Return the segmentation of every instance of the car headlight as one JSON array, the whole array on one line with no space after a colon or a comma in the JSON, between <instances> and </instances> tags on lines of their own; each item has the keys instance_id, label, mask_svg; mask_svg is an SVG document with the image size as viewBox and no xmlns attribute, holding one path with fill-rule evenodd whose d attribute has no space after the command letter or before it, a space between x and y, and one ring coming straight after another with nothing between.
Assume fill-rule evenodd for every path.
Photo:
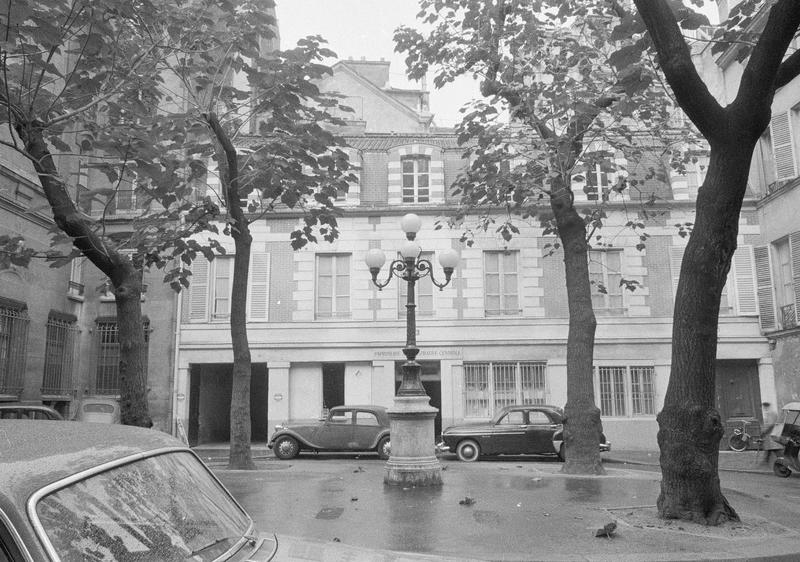
<instances>
[{"instance_id":1,"label":"car headlight","mask_svg":"<svg viewBox=\"0 0 800 562\"><path fill-rule=\"evenodd\" d=\"M282 424L278 424L274 426L275 431L279 431L287 428L286 427L286 426Z\"/></svg>"}]
</instances>

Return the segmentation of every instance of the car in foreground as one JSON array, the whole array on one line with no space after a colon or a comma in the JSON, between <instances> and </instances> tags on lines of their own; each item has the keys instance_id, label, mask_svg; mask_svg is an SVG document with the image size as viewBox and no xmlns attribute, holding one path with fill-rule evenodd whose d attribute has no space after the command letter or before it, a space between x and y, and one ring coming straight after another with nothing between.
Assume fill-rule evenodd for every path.
<instances>
[{"instance_id":1,"label":"car in foreground","mask_svg":"<svg viewBox=\"0 0 800 562\"><path fill-rule=\"evenodd\" d=\"M386 408L373 405L357 405L355 406L338 406L330 409L326 417L317 423L291 425L285 424L277 425L267 445L279 459L290 459L296 457L301 451L328 452L375 452L383 459L388 459L390 454L389 420Z\"/></svg>"},{"instance_id":2,"label":"car in foreground","mask_svg":"<svg viewBox=\"0 0 800 562\"><path fill-rule=\"evenodd\" d=\"M10 402L6 403L0 403L0 419L20 419L43 420L64 420L63 416L57 411L51 407L39 404L31 404L15 402Z\"/></svg>"},{"instance_id":3,"label":"car in foreground","mask_svg":"<svg viewBox=\"0 0 800 562\"><path fill-rule=\"evenodd\" d=\"M277 552L277 537L257 533L251 518L196 455L178 440L156 430L109 424L101 433L95 424L55 421L47 424L25 420L7 420L0 428L0 561L27 562L102 560L195 561L270 561Z\"/></svg>"},{"instance_id":4,"label":"car in foreground","mask_svg":"<svg viewBox=\"0 0 800 562\"><path fill-rule=\"evenodd\" d=\"M501 408L490 422L470 423L447 427L442 433L442 441L436 445L440 452L453 451L460 460L469 462L477 460L482 456L505 455L555 455L564 461L563 426L563 408L551 405L514 405ZM605 435L601 434L600 451L610 451L611 444L606 440Z\"/></svg>"},{"instance_id":5,"label":"car in foreground","mask_svg":"<svg viewBox=\"0 0 800 562\"><path fill-rule=\"evenodd\" d=\"M116 424L120 423L121 413L120 403L115 398L95 397L84 397L79 403L73 419L86 422Z\"/></svg>"}]
</instances>

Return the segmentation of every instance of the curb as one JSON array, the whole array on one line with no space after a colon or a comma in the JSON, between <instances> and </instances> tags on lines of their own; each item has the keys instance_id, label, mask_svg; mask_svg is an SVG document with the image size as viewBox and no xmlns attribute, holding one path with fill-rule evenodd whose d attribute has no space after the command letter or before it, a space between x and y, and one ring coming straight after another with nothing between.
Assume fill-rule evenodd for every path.
<instances>
[{"instance_id":1,"label":"curb","mask_svg":"<svg viewBox=\"0 0 800 562\"><path fill-rule=\"evenodd\" d=\"M660 463L634 460L628 460L616 458L605 458L604 462L619 464L625 464L641 466L645 466L660 467ZM769 470L759 470L743 468L723 467L719 465L718 470L723 471L741 473L757 474L768 475L773 473Z\"/></svg>"}]
</instances>

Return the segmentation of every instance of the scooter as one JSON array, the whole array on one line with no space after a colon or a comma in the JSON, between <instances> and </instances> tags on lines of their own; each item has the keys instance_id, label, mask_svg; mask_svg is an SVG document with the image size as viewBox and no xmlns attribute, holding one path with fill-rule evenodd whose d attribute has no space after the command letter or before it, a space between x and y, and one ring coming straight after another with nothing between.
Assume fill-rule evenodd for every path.
<instances>
[{"instance_id":1,"label":"scooter","mask_svg":"<svg viewBox=\"0 0 800 562\"><path fill-rule=\"evenodd\" d=\"M798 456L800 453L800 402L792 402L782 406L783 421L776 425L772 434L772 438L784 447L783 452L775 461L773 467L773 472L778 476L785 478L789 477L793 471L800 471L800 459Z\"/></svg>"}]
</instances>

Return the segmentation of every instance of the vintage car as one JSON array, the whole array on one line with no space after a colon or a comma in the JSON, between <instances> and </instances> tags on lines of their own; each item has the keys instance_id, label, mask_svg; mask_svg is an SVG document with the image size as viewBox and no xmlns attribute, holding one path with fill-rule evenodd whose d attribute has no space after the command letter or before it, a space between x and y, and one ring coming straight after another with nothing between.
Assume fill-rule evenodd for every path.
<instances>
[{"instance_id":1,"label":"vintage car","mask_svg":"<svg viewBox=\"0 0 800 562\"><path fill-rule=\"evenodd\" d=\"M80 401L73 417L76 421L83 421L97 423L106 423L111 424L120 423L121 415L121 410L119 402L115 398L103 397L84 397Z\"/></svg>"},{"instance_id":2,"label":"vintage car","mask_svg":"<svg viewBox=\"0 0 800 562\"><path fill-rule=\"evenodd\" d=\"M314 424L292 425L282 424L277 426L267 445L279 459L292 459L302 451L351 452L365 452L374 451L383 459L388 459L390 453L389 420L386 408L372 405L358 405L354 406L338 406L330 409L325 418Z\"/></svg>"},{"instance_id":3,"label":"vintage car","mask_svg":"<svg viewBox=\"0 0 800 562\"><path fill-rule=\"evenodd\" d=\"M57 411L50 407L40 404L31 404L15 402L9 402L5 403L0 403L0 419L24 419L47 420L64 420L63 416Z\"/></svg>"},{"instance_id":4,"label":"vintage car","mask_svg":"<svg viewBox=\"0 0 800 562\"><path fill-rule=\"evenodd\" d=\"M31 562L87 560L116 560L269 561L277 554L277 537L256 533L253 521L196 455L178 440L154 430L112 424L98 432L97 425L79 422L54 421L47 423L24 420L5 420L0 429L0 561Z\"/></svg>"},{"instance_id":5,"label":"vintage car","mask_svg":"<svg viewBox=\"0 0 800 562\"><path fill-rule=\"evenodd\" d=\"M545 405L513 405L502 408L490 422L473 423L451 426L442 431L442 441L436 447L441 452L453 451L461 461L474 461L482 456L501 455L556 455L564 461L563 428L563 409L557 406ZM611 445L601 433L600 451L609 451Z\"/></svg>"}]
</instances>

